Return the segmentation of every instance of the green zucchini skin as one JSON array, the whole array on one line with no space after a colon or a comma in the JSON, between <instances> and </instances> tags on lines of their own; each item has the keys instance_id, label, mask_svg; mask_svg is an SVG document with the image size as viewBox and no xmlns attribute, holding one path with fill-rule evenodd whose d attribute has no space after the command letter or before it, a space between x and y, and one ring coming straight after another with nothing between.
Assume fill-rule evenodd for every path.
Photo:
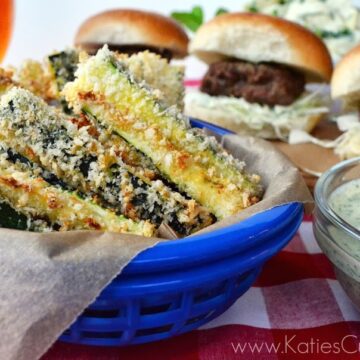
<instances>
[{"instance_id":1,"label":"green zucchini skin","mask_svg":"<svg viewBox=\"0 0 360 360\"><path fill-rule=\"evenodd\" d=\"M26 216L26 215L19 212L10 205L3 201L0 201L0 228L5 228L19 230L32 231L37 232L52 231L51 226L45 220L41 219L33 219L30 215Z\"/></svg>"},{"instance_id":2,"label":"green zucchini skin","mask_svg":"<svg viewBox=\"0 0 360 360\"><path fill-rule=\"evenodd\" d=\"M79 60L79 55L76 50L70 49L72 50L67 50L52 54L48 56L48 60L50 64L50 66L53 71L56 81L59 92L61 92L65 85L69 82L75 80L75 72L76 72Z\"/></svg>"},{"instance_id":3,"label":"green zucchini skin","mask_svg":"<svg viewBox=\"0 0 360 360\"><path fill-rule=\"evenodd\" d=\"M24 89L13 88L3 97L0 107L0 140L10 149L54 175L71 189L91 196L93 200L103 207L110 209L119 214L123 214L135 221L148 220L156 226L164 222L181 235L188 235L214 222L214 218L208 211L169 188L158 178L151 179L148 175L148 162L142 163L143 156L136 150L132 150L129 146L122 148L124 142L119 143L118 138L112 140L111 136L102 134L101 129L96 129L88 118L64 115ZM119 154L123 154L129 161L125 163Z\"/></svg>"},{"instance_id":4,"label":"green zucchini skin","mask_svg":"<svg viewBox=\"0 0 360 360\"><path fill-rule=\"evenodd\" d=\"M75 72L76 72L79 60L79 53L73 49L69 49L49 55L47 58L50 70L53 74L54 80L55 81L58 94L58 101L61 107L66 114L72 114L72 112L68 105L66 101L60 94L66 84L67 83L73 81L75 78Z\"/></svg>"},{"instance_id":5,"label":"green zucchini skin","mask_svg":"<svg viewBox=\"0 0 360 360\"><path fill-rule=\"evenodd\" d=\"M104 127L124 138L136 148L150 158L163 176L173 183L182 191L210 210L219 220L232 215L259 201L263 192L259 176L255 174L249 174L245 171L243 163L235 159L224 150L216 141L197 129L192 129L189 124L188 119L174 108L166 108L154 95L151 89L134 79L124 62L119 62L111 52L105 48L97 52L96 56L91 57L79 64L75 80L65 86L63 93L67 101L76 113L87 111L94 115Z\"/></svg>"},{"instance_id":6,"label":"green zucchini skin","mask_svg":"<svg viewBox=\"0 0 360 360\"><path fill-rule=\"evenodd\" d=\"M5 153L0 154L0 198L2 203L7 203L13 210L29 219L39 219L45 221L51 229L56 229L61 231L74 230L98 230L112 232L127 233L145 236L153 236L155 233L155 227L148 222L141 221L135 222L122 216L119 216L110 210L104 209L91 201L91 199L79 197L77 193L62 189L60 187L51 185L30 168L25 169L21 164L14 164L9 161ZM39 225L38 221L33 223Z\"/></svg>"}]
</instances>

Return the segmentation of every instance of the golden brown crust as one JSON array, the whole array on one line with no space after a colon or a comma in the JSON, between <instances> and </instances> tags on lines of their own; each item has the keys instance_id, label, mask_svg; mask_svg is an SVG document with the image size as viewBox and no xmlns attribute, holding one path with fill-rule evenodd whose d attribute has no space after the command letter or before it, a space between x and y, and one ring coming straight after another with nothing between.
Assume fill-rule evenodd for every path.
<instances>
[{"instance_id":1,"label":"golden brown crust","mask_svg":"<svg viewBox=\"0 0 360 360\"><path fill-rule=\"evenodd\" d=\"M356 99L360 99L360 95L358 94L360 90L360 44L347 53L336 66L331 80L331 93L333 98L343 98L346 100L356 101Z\"/></svg>"},{"instance_id":2,"label":"golden brown crust","mask_svg":"<svg viewBox=\"0 0 360 360\"><path fill-rule=\"evenodd\" d=\"M117 45L132 45L137 44L169 49L173 54L175 58L181 58L187 56L188 37L185 31L172 19L156 13L137 10L125 9L118 10L114 9L97 14L86 20L80 27L75 38L75 45L80 46L85 43L94 43L98 42L107 43L113 42Z\"/></svg>"},{"instance_id":3,"label":"golden brown crust","mask_svg":"<svg viewBox=\"0 0 360 360\"><path fill-rule=\"evenodd\" d=\"M311 32L298 24L276 17L261 14L245 13L239 13L224 14L215 18L201 27L190 44L190 52L208 62L217 61L216 57L212 56L207 60L207 53L217 53L229 56L238 57L242 52L253 58L253 62L266 61L272 61L290 65L311 73L323 80L330 81L333 67L330 54L321 39ZM231 42L227 39L232 36Z\"/></svg>"}]
</instances>

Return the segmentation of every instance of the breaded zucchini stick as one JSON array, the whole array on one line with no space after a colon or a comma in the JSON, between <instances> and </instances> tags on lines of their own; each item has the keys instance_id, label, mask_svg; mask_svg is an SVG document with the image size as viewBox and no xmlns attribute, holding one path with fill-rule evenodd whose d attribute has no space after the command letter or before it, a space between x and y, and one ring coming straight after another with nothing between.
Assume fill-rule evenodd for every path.
<instances>
[{"instance_id":1,"label":"breaded zucchini stick","mask_svg":"<svg viewBox=\"0 0 360 360\"><path fill-rule=\"evenodd\" d=\"M41 219L45 219L52 225L56 227L61 231L70 230L97 230L113 232L128 233L146 236L152 236L154 233L154 227L148 222L135 222L122 216L118 216L113 212L100 207L89 200L81 198L75 193L72 193L51 185L42 178L33 174L30 170L26 171L9 162L3 153L0 157L0 197L19 213Z\"/></svg>"},{"instance_id":2,"label":"breaded zucchini stick","mask_svg":"<svg viewBox=\"0 0 360 360\"><path fill-rule=\"evenodd\" d=\"M6 92L12 87L16 85L12 78L13 73L2 68L0 68L0 96Z\"/></svg>"},{"instance_id":3,"label":"breaded zucchini stick","mask_svg":"<svg viewBox=\"0 0 360 360\"><path fill-rule=\"evenodd\" d=\"M172 65L158 55L148 51L144 51L130 56L126 54L116 54L116 57L120 59L126 64L133 75L139 81L143 81L151 87L156 90L156 96L168 106L177 106L181 111L184 106L184 87L183 83L184 77L184 67ZM59 92L62 90L66 83L74 80L75 74L79 61L80 55L85 56L84 53L80 53L73 49L67 49L67 50L55 53L48 56L46 61L55 80Z\"/></svg>"},{"instance_id":4,"label":"breaded zucchini stick","mask_svg":"<svg viewBox=\"0 0 360 360\"><path fill-rule=\"evenodd\" d=\"M0 211L1 215L0 220L0 228L7 228L12 229L32 231L39 232L48 232L53 230L48 222L42 219L37 219L32 217L28 215L25 215L15 210L14 208L4 201L0 200Z\"/></svg>"},{"instance_id":5,"label":"breaded zucchini stick","mask_svg":"<svg viewBox=\"0 0 360 360\"><path fill-rule=\"evenodd\" d=\"M77 51L72 49L63 51L52 54L47 57L49 64L54 76L59 92L62 90L66 83L74 80L75 74L79 60L79 55Z\"/></svg>"},{"instance_id":6,"label":"breaded zucchini stick","mask_svg":"<svg viewBox=\"0 0 360 360\"><path fill-rule=\"evenodd\" d=\"M0 104L0 140L10 149L53 174L71 188L92 196L93 200L105 207L109 208L134 220L148 220L158 226L164 221L181 235L187 235L212 223L214 219L210 213L194 201L187 199L179 193L170 189L158 178L154 175L154 171L148 170L141 167L142 156L137 151L125 146L124 141L120 142L118 137L113 141L105 135L100 135L97 129L93 127L88 119L84 117L70 117L61 113L24 89L13 88L2 97Z\"/></svg>"},{"instance_id":7,"label":"breaded zucchini stick","mask_svg":"<svg viewBox=\"0 0 360 360\"><path fill-rule=\"evenodd\" d=\"M12 74L12 80L19 86L28 90L47 101L57 100L59 93L57 89L55 78L51 72L49 67L40 62L33 60L26 60L17 68L11 68Z\"/></svg>"},{"instance_id":8,"label":"breaded zucchini stick","mask_svg":"<svg viewBox=\"0 0 360 360\"><path fill-rule=\"evenodd\" d=\"M181 190L212 211L219 220L236 213L260 200L262 193L259 176L247 174L244 169L244 164L236 160L218 145L215 139L210 138L200 131L191 129L187 120L184 116L172 108L167 110L144 84L139 83L132 77L125 64L117 60L114 55L107 48L103 48L96 55L85 60L78 68L75 81L66 85L63 92L66 100L75 111L79 113L85 111L92 114L102 125L125 139L131 144L150 158L159 170L165 176Z\"/></svg>"}]
</instances>

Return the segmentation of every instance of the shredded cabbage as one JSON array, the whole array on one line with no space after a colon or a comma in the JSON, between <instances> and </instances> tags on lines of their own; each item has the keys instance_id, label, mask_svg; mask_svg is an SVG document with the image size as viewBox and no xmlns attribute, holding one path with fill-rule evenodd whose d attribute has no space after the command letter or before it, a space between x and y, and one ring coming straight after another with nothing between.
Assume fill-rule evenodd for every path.
<instances>
[{"instance_id":1,"label":"shredded cabbage","mask_svg":"<svg viewBox=\"0 0 360 360\"><path fill-rule=\"evenodd\" d=\"M247 11L258 12L281 17L299 23L319 35L327 45L335 62L337 61L354 46L360 42L360 33L359 10L353 5L351 0L256 0L252 0L246 7Z\"/></svg>"},{"instance_id":2,"label":"shredded cabbage","mask_svg":"<svg viewBox=\"0 0 360 360\"><path fill-rule=\"evenodd\" d=\"M313 136L302 130L297 129L293 129L290 133L288 142L292 145L295 144L312 143L320 146L326 148L334 148L337 144L338 143L337 139L335 140L325 140L319 139L314 136Z\"/></svg>"},{"instance_id":3,"label":"shredded cabbage","mask_svg":"<svg viewBox=\"0 0 360 360\"><path fill-rule=\"evenodd\" d=\"M325 148L334 148L334 152L342 159L347 159L360 156L360 125L358 113L351 113L339 116L335 119L337 123L339 130L343 131L343 134L333 140L321 140L301 130L291 130L289 137L289 144L312 143Z\"/></svg>"},{"instance_id":4,"label":"shredded cabbage","mask_svg":"<svg viewBox=\"0 0 360 360\"><path fill-rule=\"evenodd\" d=\"M309 116L328 113L330 101L329 96L321 89L310 93L306 93L290 106L282 106L278 105L273 107L248 102L242 98L238 98L221 96L217 97L198 92L190 93L186 95L186 107L189 116L193 115L190 110L200 106L218 117L227 117L237 124L245 124L250 129L259 133L263 131L260 135L264 137L271 138L275 137L286 141L290 131L293 129L299 129L304 130L307 128Z\"/></svg>"},{"instance_id":5,"label":"shredded cabbage","mask_svg":"<svg viewBox=\"0 0 360 360\"><path fill-rule=\"evenodd\" d=\"M338 142L335 148L334 152L343 159L347 159L360 156L360 123L355 128L355 126L351 129L347 131L338 138Z\"/></svg>"}]
</instances>

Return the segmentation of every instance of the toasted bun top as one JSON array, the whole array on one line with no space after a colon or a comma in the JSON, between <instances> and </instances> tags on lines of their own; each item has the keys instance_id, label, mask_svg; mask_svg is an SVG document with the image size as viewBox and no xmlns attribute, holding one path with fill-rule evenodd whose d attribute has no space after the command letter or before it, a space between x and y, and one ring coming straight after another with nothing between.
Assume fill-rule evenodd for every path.
<instances>
[{"instance_id":1,"label":"toasted bun top","mask_svg":"<svg viewBox=\"0 0 360 360\"><path fill-rule=\"evenodd\" d=\"M333 98L348 98L356 96L360 100L360 94L357 96L360 91L360 45L354 48L347 53L336 66L331 81L331 94Z\"/></svg>"},{"instance_id":2,"label":"toasted bun top","mask_svg":"<svg viewBox=\"0 0 360 360\"><path fill-rule=\"evenodd\" d=\"M84 46L88 43L93 43L123 45L147 45L158 48L165 48L171 51L175 58L181 58L187 55L188 37L185 31L174 21L170 18L155 13L143 11L126 9L118 10L115 9L100 13L87 19L80 27L75 38L75 45L80 47Z\"/></svg>"},{"instance_id":3,"label":"toasted bun top","mask_svg":"<svg viewBox=\"0 0 360 360\"><path fill-rule=\"evenodd\" d=\"M200 27L190 44L189 51L208 64L228 58L235 58L253 62L274 62L292 66L301 70L307 74L309 80L330 82L332 70L332 63L330 54L322 40L310 31L299 25L289 21L267 15L248 13L228 13L217 17Z\"/></svg>"}]
</instances>

